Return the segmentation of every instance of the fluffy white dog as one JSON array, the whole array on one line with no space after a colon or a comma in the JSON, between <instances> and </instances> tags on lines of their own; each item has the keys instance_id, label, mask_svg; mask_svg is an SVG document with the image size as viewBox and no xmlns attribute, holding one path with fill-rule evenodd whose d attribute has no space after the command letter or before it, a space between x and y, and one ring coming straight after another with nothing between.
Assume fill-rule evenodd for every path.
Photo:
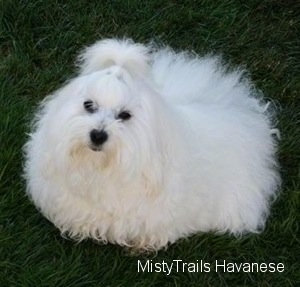
<instances>
[{"instance_id":1,"label":"fluffy white dog","mask_svg":"<svg viewBox=\"0 0 300 287\"><path fill-rule=\"evenodd\" d=\"M249 81L245 80L240 70L228 72L216 57L200 57L184 52L176 53L169 48L158 49L134 43L129 40L112 40L100 41L85 50L80 57L80 74L44 100L37 115L30 138L26 145L26 159L25 174L28 185L28 193L41 212L63 232L76 239L91 238L104 242L109 242L142 249L159 249L181 238L197 232L214 231L237 234L260 231L264 226L270 203L280 183L275 157L276 148L269 110Z\"/></svg>"}]
</instances>

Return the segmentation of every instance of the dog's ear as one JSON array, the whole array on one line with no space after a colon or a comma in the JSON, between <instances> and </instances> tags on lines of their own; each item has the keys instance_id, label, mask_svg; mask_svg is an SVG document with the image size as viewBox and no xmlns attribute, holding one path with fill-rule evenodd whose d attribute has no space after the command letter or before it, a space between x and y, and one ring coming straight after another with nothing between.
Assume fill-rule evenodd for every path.
<instances>
[{"instance_id":1,"label":"dog's ear","mask_svg":"<svg viewBox=\"0 0 300 287\"><path fill-rule=\"evenodd\" d=\"M80 74L88 74L100 70L107 68L114 65L122 67L130 73L147 74L149 70L149 61L150 63L149 49L145 46L141 44L135 44L132 40L128 39L121 40L113 39L107 39L105 40L101 40L97 42L91 46L87 47L78 57L78 65L80 69Z\"/></svg>"}]
</instances>

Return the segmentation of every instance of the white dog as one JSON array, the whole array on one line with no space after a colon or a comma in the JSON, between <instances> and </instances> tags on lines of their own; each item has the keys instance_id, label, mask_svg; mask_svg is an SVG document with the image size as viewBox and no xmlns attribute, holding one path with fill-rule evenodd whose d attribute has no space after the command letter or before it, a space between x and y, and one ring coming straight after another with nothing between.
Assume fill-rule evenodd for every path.
<instances>
[{"instance_id":1,"label":"white dog","mask_svg":"<svg viewBox=\"0 0 300 287\"><path fill-rule=\"evenodd\" d=\"M42 104L26 147L26 159L25 174L28 185L28 193L41 212L63 232L76 239L90 238L136 248L157 250L178 239L195 233L208 231L229 232L236 235L248 232L257 232L264 227L270 201L276 193L280 182L275 160L276 144L272 134L277 130L272 129L269 109L252 85L243 77L241 71L226 71L217 58L211 57L200 58L194 54L176 53L169 48L157 49L127 40L101 40L85 50L80 57L80 74L46 99Z\"/></svg>"}]
</instances>

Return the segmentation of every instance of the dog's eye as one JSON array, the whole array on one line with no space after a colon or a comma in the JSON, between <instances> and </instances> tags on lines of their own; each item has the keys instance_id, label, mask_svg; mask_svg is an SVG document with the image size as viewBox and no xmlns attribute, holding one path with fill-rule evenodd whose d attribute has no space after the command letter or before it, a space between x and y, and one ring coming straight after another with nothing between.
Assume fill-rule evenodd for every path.
<instances>
[{"instance_id":1,"label":"dog's eye","mask_svg":"<svg viewBox=\"0 0 300 287\"><path fill-rule=\"evenodd\" d=\"M118 114L117 119L119 119L123 121L129 120L131 117L131 116L130 112L126 111L122 111Z\"/></svg>"},{"instance_id":2,"label":"dog's eye","mask_svg":"<svg viewBox=\"0 0 300 287\"><path fill-rule=\"evenodd\" d=\"M96 111L96 108L92 100L86 100L83 104L84 108L87 112L92 113Z\"/></svg>"}]
</instances>

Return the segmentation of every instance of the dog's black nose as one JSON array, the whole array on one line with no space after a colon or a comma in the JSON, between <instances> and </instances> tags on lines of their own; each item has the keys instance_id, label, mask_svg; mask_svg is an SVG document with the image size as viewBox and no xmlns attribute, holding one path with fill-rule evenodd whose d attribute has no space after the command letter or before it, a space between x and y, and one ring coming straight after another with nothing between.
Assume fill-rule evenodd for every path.
<instances>
[{"instance_id":1,"label":"dog's black nose","mask_svg":"<svg viewBox=\"0 0 300 287\"><path fill-rule=\"evenodd\" d=\"M90 133L90 137L91 141L93 144L98 146L101 145L106 142L108 138L108 134L103 130L101 130L93 129Z\"/></svg>"}]
</instances>

